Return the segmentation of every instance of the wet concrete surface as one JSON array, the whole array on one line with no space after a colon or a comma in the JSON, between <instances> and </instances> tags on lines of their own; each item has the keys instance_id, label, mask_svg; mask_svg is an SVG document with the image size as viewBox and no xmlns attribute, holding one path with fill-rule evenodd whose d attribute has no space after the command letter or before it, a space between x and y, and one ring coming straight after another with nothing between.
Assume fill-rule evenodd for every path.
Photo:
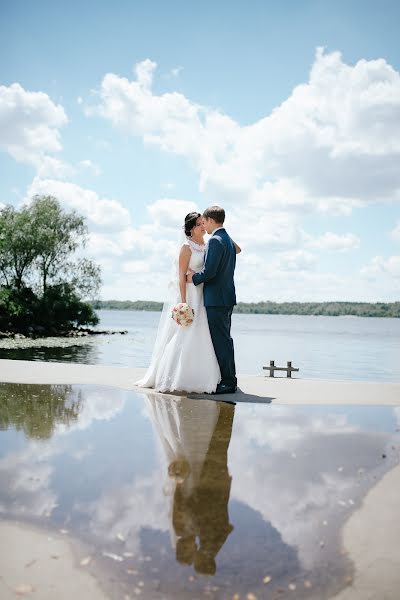
<instances>
[{"instance_id":1,"label":"wet concrete surface","mask_svg":"<svg viewBox=\"0 0 400 600\"><path fill-rule=\"evenodd\" d=\"M91 385L42 385L0 384L0 518L30 524L49 532L58 532L79 543L78 565L82 559L83 547L87 559L81 567L93 574L110 598L253 598L329 598L349 584L354 567L341 546L341 528L369 490L400 459L399 409L390 407L330 406L234 405L210 400L181 398Z\"/></svg>"}]
</instances>

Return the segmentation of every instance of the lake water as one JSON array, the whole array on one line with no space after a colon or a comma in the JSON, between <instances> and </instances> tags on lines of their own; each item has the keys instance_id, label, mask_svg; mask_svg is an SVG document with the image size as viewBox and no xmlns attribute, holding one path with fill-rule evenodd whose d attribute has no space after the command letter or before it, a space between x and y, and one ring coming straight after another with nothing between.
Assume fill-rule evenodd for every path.
<instances>
[{"instance_id":1,"label":"lake water","mask_svg":"<svg viewBox=\"0 0 400 600\"><path fill-rule=\"evenodd\" d=\"M400 460L399 409L388 407L302 406L298 407L238 404L181 398L95 386L0 384L0 519L11 519L40 528L48 536L55 532L73 542L77 567L91 572L111 598L142 598L146 600L180 600L251 598L326 600L351 583L354 569L341 544L341 527L359 506L369 489ZM42 567L34 546L23 574L23 583L30 584L30 575ZM10 573L1 572L0 593L8 591ZM0 553L7 552L0 538ZM34 593L43 598L40 588Z\"/></svg>"},{"instance_id":2,"label":"lake water","mask_svg":"<svg viewBox=\"0 0 400 600\"><path fill-rule=\"evenodd\" d=\"M276 365L285 365L290 359L293 365L300 368L298 375L303 378L342 379L400 382L400 319L341 317L269 315L252 315L234 314L232 329L235 346L237 373L242 374L263 374L262 367L274 359ZM11 342L0 341L0 358L77 362L89 364L103 364L128 367L146 367L149 362L158 324L160 313L137 311L99 310L100 329L127 330L128 335L101 336L74 340L58 339L27 342L31 347L22 347L26 342Z\"/></svg>"}]
</instances>

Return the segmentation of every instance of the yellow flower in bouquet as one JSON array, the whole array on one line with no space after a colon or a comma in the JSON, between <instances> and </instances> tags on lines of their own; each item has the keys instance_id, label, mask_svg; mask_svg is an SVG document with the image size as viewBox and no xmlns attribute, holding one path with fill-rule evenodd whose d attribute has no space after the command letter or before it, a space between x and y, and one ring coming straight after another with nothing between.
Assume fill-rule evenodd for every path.
<instances>
[{"instance_id":1,"label":"yellow flower in bouquet","mask_svg":"<svg viewBox=\"0 0 400 600\"><path fill-rule=\"evenodd\" d=\"M183 327L189 327L193 323L194 317L194 312L192 308L186 303L179 303L173 307L171 312L171 316L177 324Z\"/></svg>"}]
</instances>

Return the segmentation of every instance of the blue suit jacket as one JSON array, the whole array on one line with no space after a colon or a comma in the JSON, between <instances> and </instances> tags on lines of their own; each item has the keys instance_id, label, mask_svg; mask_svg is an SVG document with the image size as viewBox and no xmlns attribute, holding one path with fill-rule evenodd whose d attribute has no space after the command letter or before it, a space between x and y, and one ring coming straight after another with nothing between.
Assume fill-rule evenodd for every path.
<instances>
[{"instance_id":1,"label":"blue suit jacket","mask_svg":"<svg viewBox=\"0 0 400 600\"><path fill-rule=\"evenodd\" d=\"M227 233L225 229L220 229L209 239L204 268L201 272L193 275L193 282L196 286L204 282L204 306L232 306L236 305L236 298L234 280L234 273L236 262L236 251L233 241Z\"/></svg>"}]
</instances>

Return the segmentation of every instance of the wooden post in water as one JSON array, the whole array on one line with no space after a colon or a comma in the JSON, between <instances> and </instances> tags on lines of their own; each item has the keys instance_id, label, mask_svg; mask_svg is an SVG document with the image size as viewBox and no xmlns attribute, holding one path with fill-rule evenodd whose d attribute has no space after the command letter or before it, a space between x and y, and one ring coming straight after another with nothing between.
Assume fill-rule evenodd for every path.
<instances>
[{"instance_id":1,"label":"wooden post in water","mask_svg":"<svg viewBox=\"0 0 400 600\"><path fill-rule=\"evenodd\" d=\"M270 360L270 377L274 377L274 360Z\"/></svg>"},{"instance_id":2,"label":"wooden post in water","mask_svg":"<svg viewBox=\"0 0 400 600\"><path fill-rule=\"evenodd\" d=\"M264 366L262 370L269 370L269 375L270 377L274 377L274 372L277 371L285 371L287 377L291 378L291 374L293 371L298 373L299 369L292 366L292 361L287 361L287 367L281 367L275 366L275 364L274 360L270 360L270 366L268 367Z\"/></svg>"}]
</instances>

